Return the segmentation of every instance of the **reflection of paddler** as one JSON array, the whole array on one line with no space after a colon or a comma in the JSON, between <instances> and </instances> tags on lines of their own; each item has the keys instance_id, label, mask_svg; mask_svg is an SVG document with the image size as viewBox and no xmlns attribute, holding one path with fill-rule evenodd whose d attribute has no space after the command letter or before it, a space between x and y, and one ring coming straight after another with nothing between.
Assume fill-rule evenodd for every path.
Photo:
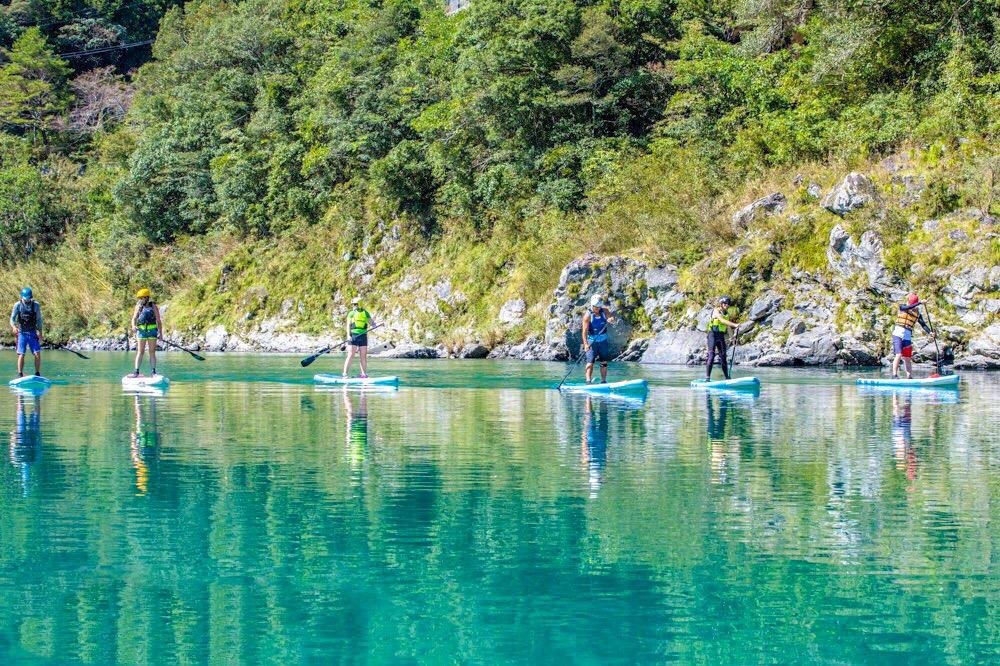
<instances>
[{"instance_id":1,"label":"reflection of paddler","mask_svg":"<svg viewBox=\"0 0 1000 666\"><path fill-rule=\"evenodd\" d=\"M10 461L21 473L23 495L27 496L30 477L31 468L38 460L41 448L41 411L40 404L42 399L38 396L31 397L32 403L30 414L26 407L29 396L17 395L15 428L10 434Z\"/></svg>"},{"instance_id":2,"label":"reflection of paddler","mask_svg":"<svg viewBox=\"0 0 1000 666\"><path fill-rule=\"evenodd\" d=\"M346 443L348 454L353 465L359 465L364 459L368 444L368 419L367 396L363 391L358 394L358 400L356 409L352 397L352 393L349 389L345 388L343 393L346 418Z\"/></svg>"},{"instance_id":3,"label":"reflection of paddler","mask_svg":"<svg viewBox=\"0 0 1000 666\"><path fill-rule=\"evenodd\" d=\"M134 399L135 426L131 438L131 458L136 474L136 489L140 495L144 495L148 490L148 482L150 473L149 466L155 463L158 455L160 440L157 423L155 398L142 398L136 395ZM144 415L143 400L147 400L148 409Z\"/></svg>"},{"instance_id":4,"label":"reflection of paddler","mask_svg":"<svg viewBox=\"0 0 1000 666\"><path fill-rule=\"evenodd\" d=\"M598 490L603 486L607 459L607 443L609 428L608 406L606 402L587 396L585 403L585 408L582 432L583 436L581 453L582 461L588 474L588 482L590 489L590 497L596 497Z\"/></svg>"},{"instance_id":5,"label":"reflection of paddler","mask_svg":"<svg viewBox=\"0 0 1000 666\"><path fill-rule=\"evenodd\" d=\"M915 449L912 444L912 399L910 395L902 396L893 393L892 399L893 413L892 434L894 454L897 461L897 469L905 470L908 481L915 481L918 462Z\"/></svg>"},{"instance_id":6,"label":"reflection of paddler","mask_svg":"<svg viewBox=\"0 0 1000 666\"><path fill-rule=\"evenodd\" d=\"M707 428L711 451L711 479L713 483L725 483L727 479L727 449L725 443L727 414L728 410L728 400L706 394L707 411L708 419Z\"/></svg>"}]
</instances>

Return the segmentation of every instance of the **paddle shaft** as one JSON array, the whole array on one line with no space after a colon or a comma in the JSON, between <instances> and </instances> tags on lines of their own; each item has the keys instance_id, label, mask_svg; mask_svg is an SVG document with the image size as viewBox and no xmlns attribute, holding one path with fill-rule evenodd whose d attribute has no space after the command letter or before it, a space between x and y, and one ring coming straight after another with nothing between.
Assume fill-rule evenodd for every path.
<instances>
[{"instance_id":1,"label":"paddle shaft","mask_svg":"<svg viewBox=\"0 0 1000 666\"><path fill-rule=\"evenodd\" d=\"M180 345L172 342L168 340L161 338L162 342L166 345L170 346L185 352L192 356L194 358L199 361L205 361L205 358L196 353L191 350L187 349Z\"/></svg>"},{"instance_id":2,"label":"paddle shaft","mask_svg":"<svg viewBox=\"0 0 1000 666\"><path fill-rule=\"evenodd\" d=\"M581 339L581 344L580 353L568 372L564 376L557 387L557 390L561 390L562 386L568 378L575 370L584 356L586 350L583 344L583 339ZM609 324L605 324L604 328L596 335L603 335L607 330Z\"/></svg>"},{"instance_id":3,"label":"paddle shaft","mask_svg":"<svg viewBox=\"0 0 1000 666\"><path fill-rule=\"evenodd\" d=\"M352 336L339 343L324 348L312 355L301 360L300 363L302 367L306 367L312 364L320 356L330 352L335 348L341 348L352 341L353 337ZM368 332L380 328L383 324L378 324L368 329Z\"/></svg>"},{"instance_id":4,"label":"paddle shaft","mask_svg":"<svg viewBox=\"0 0 1000 666\"><path fill-rule=\"evenodd\" d=\"M89 360L89 357L81 353L67 347L63 345L57 345L56 348L62 350L67 351L75 355L80 358L85 360Z\"/></svg>"},{"instance_id":5,"label":"paddle shaft","mask_svg":"<svg viewBox=\"0 0 1000 666\"><path fill-rule=\"evenodd\" d=\"M733 341L733 347L729 363L728 370L727 374L731 375L733 366L735 361L735 353L738 345L739 333L739 327L737 326L734 332Z\"/></svg>"},{"instance_id":6,"label":"paddle shaft","mask_svg":"<svg viewBox=\"0 0 1000 666\"><path fill-rule=\"evenodd\" d=\"M938 375L942 374L942 364L939 345L932 321L926 303L923 304L925 313L927 316L928 326L931 330L935 346L936 356L936 367Z\"/></svg>"}]
</instances>

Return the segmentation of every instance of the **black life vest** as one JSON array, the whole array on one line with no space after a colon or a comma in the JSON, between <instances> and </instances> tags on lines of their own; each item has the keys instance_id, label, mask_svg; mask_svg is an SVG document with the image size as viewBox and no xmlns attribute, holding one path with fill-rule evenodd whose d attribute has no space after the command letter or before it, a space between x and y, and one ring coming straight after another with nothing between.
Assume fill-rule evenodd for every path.
<instances>
[{"instance_id":1,"label":"black life vest","mask_svg":"<svg viewBox=\"0 0 1000 666\"><path fill-rule=\"evenodd\" d=\"M19 305L17 318L18 320L18 326L21 332L35 332L37 328L37 317L36 304L33 300L26 304L22 301Z\"/></svg>"}]
</instances>

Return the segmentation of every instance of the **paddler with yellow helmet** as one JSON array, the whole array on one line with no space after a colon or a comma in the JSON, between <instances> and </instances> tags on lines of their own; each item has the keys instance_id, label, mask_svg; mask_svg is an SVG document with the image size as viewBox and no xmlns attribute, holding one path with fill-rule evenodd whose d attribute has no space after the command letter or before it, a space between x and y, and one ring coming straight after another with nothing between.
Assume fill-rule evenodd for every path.
<instances>
[{"instance_id":1,"label":"paddler with yellow helmet","mask_svg":"<svg viewBox=\"0 0 1000 666\"><path fill-rule=\"evenodd\" d=\"M144 352L148 350L152 375L156 375L156 351L157 341L162 338L163 325L159 308L152 299L151 291L147 288L143 288L136 292L137 303L134 309L131 321L131 328L137 339L137 350L134 363L134 371L132 376L139 377Z\"/></svg>"},{"instance_id":2,"label":"paddler with yellow helmet","mask_svg":"<svg viewBox=\"0 0 1000 666\"><path fill-rule=\"evenodd\" d=\"M360 378L367 378L367 367L368 331L376 325L370 313L363 307L360 297L356 297L351 300L352 309L347 316L347 331L349 342L349 349L343 369L343 376L348 377L353 359L356 353L359 357L361 371Z\"/></svg>"}]
</instances>

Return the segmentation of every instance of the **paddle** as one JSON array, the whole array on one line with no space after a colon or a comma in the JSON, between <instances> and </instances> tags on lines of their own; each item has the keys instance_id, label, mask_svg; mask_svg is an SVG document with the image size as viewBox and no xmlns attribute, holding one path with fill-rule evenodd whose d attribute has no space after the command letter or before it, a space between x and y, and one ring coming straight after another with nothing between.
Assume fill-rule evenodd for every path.
<instances>
[{"instance_id":1,"label":"paddle","mask_svg":"<svg viewBox=\"0 0 1000 666\"><path fill-rule=\"evenodd\" d=\"M733 366L735 361L735 353L738 345L739 333L739 325L734 332L733 341L733 347L731 357L729 362L728 371L729 376L731 377L732 371Z\"/></svg>"},{"instance_id":2,"label":"paddle","mask_svg":"<svg viewBox=\"0 0 1000 666\"><path fill-rule=\"evenodd\" d=\"M202 356L178 344L172 342L168 340L160 338L164 344L175 348L185 352L192 356L195 359L199 361L205 361L206 359Z\"/></svg>"},{"instance_id":3,"label":"paddle","mask_svg":"<svg viewBox=\"0 0 1000 666\"><path fill-rule=\"evenodd\" d=\"M557 390L561 390L562 386L572 373L574 372L580 361L585 355L585 351L581 343L581 350L578 357L569 370L564 376L557 387ZM610 322L604 325L604 328L596 335L603 335L606 331Z\"/></svg>"},{"instance_id":4,"label":"paddle","mask_svg":"<svg viewBox=\"0 0 1000 666\"><path fill-rule=\"evenodd\" d=\"M313 363L318 358L336 348L340 348L341 349L349 343L353 338L353 336L341 342L324 348L320 350L312 355L301 360L300 363L302 367L307 367ZM368 329L369 332L378 328L382 325L378 324Z\"/></svg>"},{"instance_id":5,"label":"paddle","mask_svg":"<svg viewBox=\"0 0 1000 666\"><path fill-rule=\"evenodd\" d=\"M923 303L924 311L927 316L928 326L931 330L935 346L936 356L936 372L930 374L932 378L941 376L943 372L942 369L942 364L939 345L937 338L926 303ZM951 373L943 373L947 375Z\"/></svg>"},{"instance_id":6,"label":"paddle","mask_svg":"<svg viewBox=\"0 0 1000 666\"><path fill-rule=\"evenodd\" d=\"M89 357L81 353L67 347L63 345L55 345L55 348L61 350L69 352L76 355L78 357L85 360L89 360Z\"/></svg>"}]
</instances>

